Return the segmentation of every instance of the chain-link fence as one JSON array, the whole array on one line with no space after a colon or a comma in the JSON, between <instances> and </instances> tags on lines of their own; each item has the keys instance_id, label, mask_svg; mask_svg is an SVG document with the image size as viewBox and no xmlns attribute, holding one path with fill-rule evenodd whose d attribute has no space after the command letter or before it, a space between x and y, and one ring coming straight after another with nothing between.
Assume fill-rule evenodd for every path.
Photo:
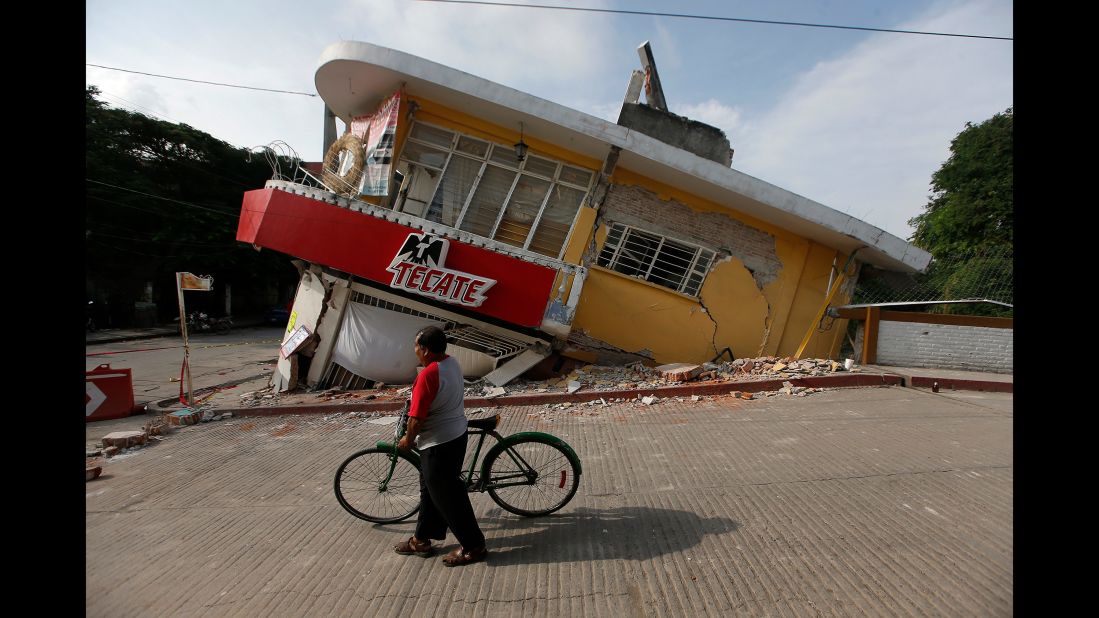
<instances>
[{"instance_id":1,"label":"chain-link fence","mask_svg":"<svg viewBox=\"0 0 1099 618\"><path fill-rule=\"evenodd\" d=\"M1013 250L1009 247L997 247L934 256L926 273L908 274L881 270L866 264L862 268L851 304L908 303L938 302L943 304L928 305L927 312L979 315L1008 316L1012 315L1013 295ZM961 302L957 301L994 301L990 302Z\"/></svg>"}]
</instances>

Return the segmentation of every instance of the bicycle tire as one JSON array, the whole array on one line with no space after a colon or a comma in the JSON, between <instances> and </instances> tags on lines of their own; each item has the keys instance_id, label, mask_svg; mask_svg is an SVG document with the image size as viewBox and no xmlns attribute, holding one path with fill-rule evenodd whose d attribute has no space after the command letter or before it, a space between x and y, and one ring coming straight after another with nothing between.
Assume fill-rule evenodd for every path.
<instances>
[{"instance_id":1,"label":"bicycle tire","mask_svg":"<svg viewBox=\"0 0 1099 618\"><path fill-rule=\"evenodd\" d=\"M419 468L411 460L400 454L395 455L391 449L370 448L352 454L337 469L334 480L334 491L339 504L355 517L375 523L394 523L402 521L416 514L420 507L419 480ZM396 457L396 467L385 492L379 491L381 482L386 478L393 457Z\"/></svg>"},{"instance_id":2,"label":"bicycle tire","mask_svg":"<svg viewBox=\"0 0 1099 618\"><path fill-rule=\"evenodd\" d=\"M531 517L547 515L564 507L573 497L578 489L580 473L576 464L568 452L550 439L533 437L519 440L509 445L494 456L487 466L490 483L500 478L523 473L523 465L513 456L517 453L536 474L528 484L504 487L488 487L489 496L505 510L523 516Z\"/></svg>"}]
</instances>

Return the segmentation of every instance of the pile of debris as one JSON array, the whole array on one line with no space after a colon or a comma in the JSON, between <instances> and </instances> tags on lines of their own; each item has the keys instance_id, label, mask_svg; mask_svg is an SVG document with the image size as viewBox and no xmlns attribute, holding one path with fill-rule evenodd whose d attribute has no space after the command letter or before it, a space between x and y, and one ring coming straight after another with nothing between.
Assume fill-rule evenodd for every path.
<instances>
[{"instance_id":1,"label":"pile of debris","mask_svg":"<svg viewBox=\"0 0 1099 618\"><path fill-rule=\"evenodd\" d=\"M243 393L239 396L241 407L275 406L279 404L280 397L280 393L274 390L270 385L269 387L255 391Z\"/></svg>"},{"instance_id":2,"label":"pile of debris","mask_svg":"<svg viewBox=\"0 0 1099 618\"><path fill-rule=\"evenodd\" d=\"M617 391L663 387L690 382L739 382L778 379L784 380L784 387L774 394L803 395L821 390L791 385L788 380L814 376L822 376L845 370L842 363L825 359L795 359L774 357L761 357L736 360L719 364L711 363L696 364L676 363L650 368L639 362L624 366L608 366L588 365L565 376L543 381L526 381L518 379L501 388L477 382L466 388L466 397L482 397L491 398L506 395L558 392L572 393L582 389L593 391Z\"/></svg>"},{"instance_id":3,"label":"pile of debris","mask_svg":"<svg viewBox=\"0 0 1099 618\"><path fill-rule=\"evenodd\" d=\"M656 388L687 383L711 383L780 380L788 381L806 377L827 375L846 370L842 363L826 359L797 359L769 356L716 363L678 363L649 367L640 362L622 366L586 365L567 374L544 380L515 379L504 386L495 386L482 379L466 380L465 398L494 398L504 396L585 391L608 392ZM240 406L246 408L301 404L326 403L356 404L366 401L402 401L411 396L411 385L378 384L373 389L349 390L338 386L319 391L305 392L300 391L280 393L273 386L240 394ZM791 384L770 393L804 396L822 389L796 386ZM750 394L744 393L741 398L751 398ZM607 397L605 401L618 402Z\"/></svg>"},{"instance_id":4,"label":"pile of debris","mask_svg":"<svg viewBox=\"0 0 1099 618\"><path fill-rule=\"evenodd\" d=\"M159 414L144 423L141 430L115 431L104 436L86 451L86 480L91 480L101 475L103 459L123 459L156 442L161 441L178 427L227 419L233 416L231 412L217 412L208 405L203 405L194 408L190 408Z\"/></svg>"}]
</instances>

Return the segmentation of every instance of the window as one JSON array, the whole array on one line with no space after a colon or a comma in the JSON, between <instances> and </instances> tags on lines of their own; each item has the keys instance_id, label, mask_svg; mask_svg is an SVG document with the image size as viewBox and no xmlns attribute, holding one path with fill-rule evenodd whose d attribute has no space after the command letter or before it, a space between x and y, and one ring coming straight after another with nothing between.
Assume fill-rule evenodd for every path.
<instances>
[{"instance_id":1,"label":"window","mask_svg":"<svg viewBox=\"0 0 1099 618\"><path fill-rule=\"evenodd\" d=\"M715 255L713 251L694 245L647 232L618 223L613 223L597 261L598 265L626 275L635 277L693 296L698 296L702 283Z\"/></svg>"},{"instance_id":2,"label":"window","mask_svg":"<svg viewBox=\"0 0 1099 618\"><path fill-rule=\"evenodd\" d=\"M554 258L560 258L570 229L595 176L592 171L572 166L531 152L522 163L517 160L512 146L494 143L422 123L415 123L396 166L404 181L394 204L396 209L451 227Z\"/></svg>"}]
</instances>

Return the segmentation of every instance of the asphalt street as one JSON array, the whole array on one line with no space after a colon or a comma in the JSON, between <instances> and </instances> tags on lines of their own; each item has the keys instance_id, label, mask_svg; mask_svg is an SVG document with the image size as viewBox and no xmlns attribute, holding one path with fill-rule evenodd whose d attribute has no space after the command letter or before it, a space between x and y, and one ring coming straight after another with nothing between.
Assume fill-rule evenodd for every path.
<instances>
[{"instance_id":1,"label":"asphalt street","mask_svg":"<svg viewBox=\"0 0 1099 618\"><path fill-rule=\"evenodd\" d=\"M830 389L807 397L779 396L746 401L725 397L645 406L637 402L553 410L538 406L501 408L504 433L537 429L559 435L576 449L585 466L579 491L571 504L550 517L529 519L504 512L483 494L472 498L492 551L486 562L449 570L439 560L395 555L390 546L411 534L413 524L371 525L344 512L332 494L332 476L342 459L392 431L367 415L290 415L233 419L181 428L154 445L108 460L101 477L86 484L86 616L818 616L1008 616L1013 614L1013 395L972 392L940 393L898 387Z\"/></svg>"},{"instance_id":2,"label":"asphalt street","mask_svg":"<svg viewBox=\"0 0 1099 618\"><path fill-rule=\"evenodd\" d=\"M192 383L194 389L219 385L260 376L267 377L273 372L279 352L279 345L284 329L279 327L254 327L237 329L225 334L197 334L189 336ZM134 397L137 405L165 400L179 395L181 370L184 357L183 339L177 335L119 342L90 344L86 346L86 369L91 370L102 364L108 364L115 368L129 368L132 372Z\"/></svg>"}]
</instances>

